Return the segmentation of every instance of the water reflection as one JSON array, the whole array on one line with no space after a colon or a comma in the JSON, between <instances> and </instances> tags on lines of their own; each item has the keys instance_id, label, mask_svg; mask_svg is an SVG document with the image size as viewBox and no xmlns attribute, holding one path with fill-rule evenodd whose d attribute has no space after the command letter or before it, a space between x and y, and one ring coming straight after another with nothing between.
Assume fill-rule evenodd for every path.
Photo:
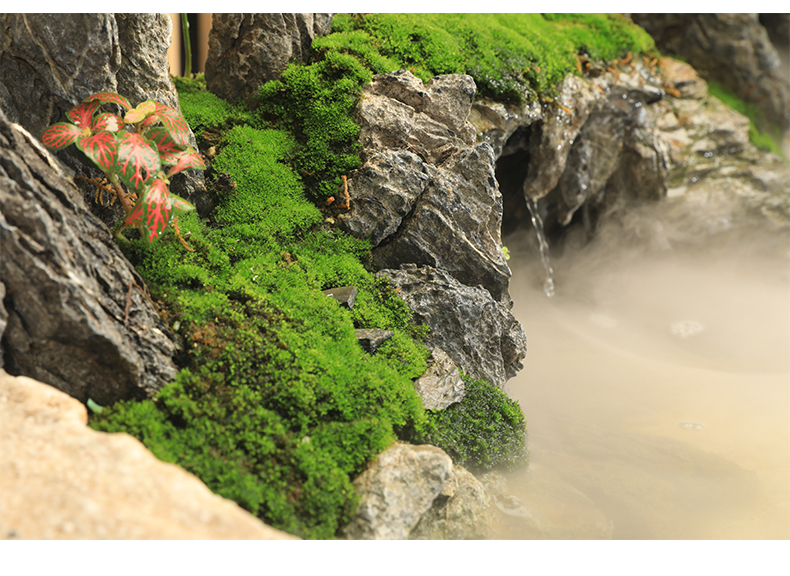
<instances>
[{"instance_id":1,"label":"water reflection","mask_svg":"<svg viewBox=\"0 0 790 576\"><path fill-rule=\"evenodd\" d=\"M764 245L734 237L685 250L651 251L604 240L553 259L557 292L550 300L542 293L543 267L526 233L504 240L511 252L513 312L527 331L528 351L522 372L508 383L506 391L520 402L528 421L531 465L507 478L507 488L519 504L498 512L495 538L554 538L761 539L790 538L790 264L786 234Z\"/></svg>"}]
</instances>

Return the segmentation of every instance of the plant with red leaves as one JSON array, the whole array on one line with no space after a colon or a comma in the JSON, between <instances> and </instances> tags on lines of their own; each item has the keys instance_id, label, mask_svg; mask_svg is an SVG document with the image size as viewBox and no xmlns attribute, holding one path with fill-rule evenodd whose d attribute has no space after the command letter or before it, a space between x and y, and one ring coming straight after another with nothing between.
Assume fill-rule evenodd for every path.
<instances>
[{"instance_id":1,"label":"plant with red leaves","mask_svg":"<svg viewBox=\"0 0 790 576\"><path fill-rule=\"evenodd\" d=\"M66 114L72 122L59 122L49 127L42 135L43 145L58 150L74 143L106 175L127 213L125 218L115 230L116 236L125 226L139 226L149 243L157 240L171 221L182 244L190 250L178 231L177 215L195 209L192 204L168 191L169 178L176 173L190 169L205 169L205 164L199 154L188 145L189 126L179 112L159 102L147 100L132 108L127 99L116 93L102 92L88 97ZM100 112L101 104L114 104L124 109L124 117L108 112ZM130 198L136 195L136 202L132 206ZM123 189L121 182L129 189L128 195Z\"/></svg>"}]
</instances>

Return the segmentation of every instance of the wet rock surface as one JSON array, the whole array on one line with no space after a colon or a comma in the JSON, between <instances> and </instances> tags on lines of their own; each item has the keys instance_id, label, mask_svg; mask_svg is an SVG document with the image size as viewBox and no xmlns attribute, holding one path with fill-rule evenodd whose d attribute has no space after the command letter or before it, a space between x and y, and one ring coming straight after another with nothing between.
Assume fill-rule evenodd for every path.
<instances>
[{"instance_id":1,"label":"wet rock surface","mask_svg":"<svg viewBox=\"0 0 790 576\"><path fill-rule=\"evenodd\" d=\"M234 503L212 493L200 480L176 466L158 460L138 441L129 435L100 433L87 428L87 412L83 404L51 387L26 377L13 377L0 370L0 483L0 539L296 539L264 524Z\"/></svg>"},{"instance_id":2,"label":"wet rock surface","mask_svg":"<svg viewBox=\"0 0 790 576\"><path fill-rule=\"evenodd\" d=\"M488 291L481 287L472 287L462 284L445 271L428 266L418 267L413 264L403 264L399 270L385 269L378 272L389 279L412 310L416 322L427 324L431 330L426 343L431 347L439 347L453 360L458 367L475 378L485 380L501 388L522 366L520 361L526 356L526 337L523 329L508 308L493 299Z\"/></svg>"},{"instance_id":3,"label":"wet rock surface","mask_svg":"<svg viewBox=\"0 0 790 576\"><path fill-rule=\"evenodd\" d=\"M142 290L144 283L114 243L106 226L87 210L78 191L65 176L49 153L21 126L10 123L0 111L0 281L5 287L0 325L6 324L1 336L2 360L8 373L28 375L53 386L84 402L89 397L103 406L119 399L151 395L174 377L176 369L172 361L174 346L149 297Z\"/></svg>"},{"instance_id":4,"label":"wet rock surface","mask_svg":"<svg viewBox=\"0 0 790 576\"><path fill-rule=\"evenodd\" d=\"M19 123L37 138L52 124L66 119L66 113L88 96L103 91L117 92L127 97L132 105L152 98L180 111L178 96L169 74L167 52L170 42L172 23L169 14L117 14L107 13L75 14L5 14L0 17L0 26L4 31L4 41L0 46L0 107L11 121ZM171 187L173 192L192 201L203 213L210 205L202 172L190 171L174 177ZM102 177L101 172L80 152L72 146L54 153L71 171L88 178ZM91 208L108 226L115 223L125 215L119 201L111 205L90 204ZM96 191L93 185L78 180L78 185L86 199L93 199ZM190 131L190 143L195 146L194 136Z\"/></svg>"},{"instance_id":5,"label":"wet rock surface","mask_svg":"<svg viewBox=\"0 0 790 576\"><path fill-rule=\"evenodd\" d=\"M308 54L314 37L330 33L332 14L294 13L214 13L212 29L209 34L209 43L205 74L207 89L218 96L231 102L245 101L252 106L259 87L267 82L278 78L289 62L302 62Z\"/></svg>"}]
</instances>

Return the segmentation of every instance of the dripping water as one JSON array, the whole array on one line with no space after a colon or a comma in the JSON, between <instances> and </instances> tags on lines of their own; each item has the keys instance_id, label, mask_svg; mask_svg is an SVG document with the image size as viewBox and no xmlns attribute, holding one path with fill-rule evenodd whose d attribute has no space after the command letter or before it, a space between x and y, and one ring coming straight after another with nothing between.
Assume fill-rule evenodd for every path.
<instances>
[{"instance_id":1,"label":"dripping water","mask_svg":"<svg viewBox=\"0 0 790 576\"><path fill-rule=\"evenodd\" d=\"M551 265L549 254L549 246L544 231L543 221L538 210L537 202L525 194L525 200L531 216L531 220L536 233L539 246L540 255L544 273L543 291L547 297L553 297L555 293L553 274L553 269Z\"/></svg>"}]
</instances>

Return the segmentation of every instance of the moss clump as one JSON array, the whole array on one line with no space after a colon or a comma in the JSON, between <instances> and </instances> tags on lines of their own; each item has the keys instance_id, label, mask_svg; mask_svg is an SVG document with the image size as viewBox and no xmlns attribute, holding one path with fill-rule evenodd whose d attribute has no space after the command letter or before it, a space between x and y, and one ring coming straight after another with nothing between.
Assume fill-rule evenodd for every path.
<instances>
[{"instance_id":1,"label":"moss clump","mask_svg":"<svg viewBox=\"0 0 790 576\"><path fill-rule=\"evenodd\" d=\"M504 101L521 102L549 92L568 73L576 70L575 54L585 53L593 59L608 60L624 56L628 51L645 52L655 49L653 41L646 32L620 15L580 14L383 14L351 15L339 14L333 18L333 34L316 40L313 45L317 50L344 51L357 55L370 69L377 73L407 68L425 81L438 74L464 73L473 76L481 95Z\"/></svg>"},{"instance_id":2,"label":"moss clump","mask_svg":"<svg viewBox=\"0 0 790 576\"><path fill-rule=\"evenodd\" d=\"M709 93L719 99L726 105L747 117L749 121L749 139L758 148L778 155L787 161L778 143L781 139L779 127L773 126L773 132L760 130L759 127L765 127L769 126L762 111L754 105L743 101L731 91L715 81L708 81Z\"/></svg>"},{"instance_id":3,"label":"moss clump","mask_svg":"<svg viewBox=\"0 0 790 576\"><path fill-rule=\"evenodd\" d=\"M309 195L317 199L323 199L339 193L342 184L341 176L360 165L358 136L359 128L352 116L352 112L361 94L361 88L371 80L371 72L353 55L329 50L319 61L309 65L289 65L280 80L269 82L260 88L258 114L260 123L288 130L300 144L292 158L294 169L304 181Z\"/></svg>"},{"instance_id":4,"label":"moss clump","mask_svg":"<svg viewBox=\"0 0 790 576\"><path fill-rule=\"evenodd\" d=\"M465 382L465 395L461 402L452 405L441 411L429 411L429 418L436 429L429 435L429 441L447 452L455 462L464 466L475 472L487 471L496 468L513 469L527 464L528 454L525 444L526 424L524 416L517 401L511 399L503 392L491 384L462 375Z\"/></svg>"},{"instance_id":5,"label":"moss clump","mask_svg":"<svg viewBox=\"0 0 790 576\"><path fill-rule=\"evenodd\" d=\"M307 538L331 538L348 519L355 500L351 478L395 439L419 440L431 428L410 376L424 371L426 351L418 339L426 332L411 323L409 310L390 287L367 271L362 263L369 253L369 244L323 226L321 212L306 197L304 183L292 164L307 142L289 130L274 128L255 117L253 126L238 123L231 109L193 88L181 103L187 118L215 118L198 131L199 140L213 130L217 149L213 169L229 173L237 185L233 192L225 194L207 222L192 213L181 219L181 230L195 252L186 252L176 239L167 235L154 244L132 238L124 248L163 310L164 321L176 328L185 345L177 381L165 386L154 400L116 403L91 419L91 427L106 431L126 431L141 439L160 459L177 463L199 477L215 492L232 499L273 526ZM396 329L398 335L386 353L370 356L357 344L354 328ZM360 292L354 311L343 309L320 290L345 283L357 286Z\"/></svg>"}]
</instances>

